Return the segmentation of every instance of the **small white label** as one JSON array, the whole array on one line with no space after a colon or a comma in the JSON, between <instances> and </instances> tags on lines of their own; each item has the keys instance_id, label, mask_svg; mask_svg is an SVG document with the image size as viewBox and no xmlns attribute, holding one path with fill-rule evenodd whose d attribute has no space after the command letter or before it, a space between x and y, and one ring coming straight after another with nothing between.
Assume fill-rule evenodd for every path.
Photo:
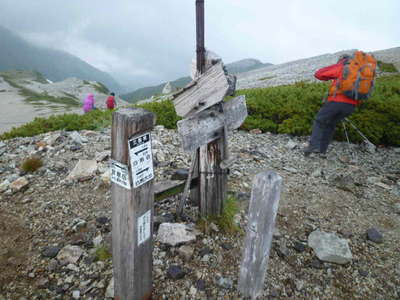
<instances>
[{"instance_id":1,"label":"small white label","mask_svg":"<svg viewBox=\"0 0 400 300\"><path fill-rule=\"evenodd\" d=\"M150 238L151 232L151 209L144 214L140 217L138 219L137 223L137 227L138 245L142 244L144 242L148 239Z\"/></svg>"},{"instance_id":2,"label":"small white label","mask_svg":"<svg viewBox=\"0 0 400 300\"><path fill-rule=\"evenodd\" d=\"M132 175L133 187L136 188L149 181L154 178L151 139L150 132L143 135L129 140L128 143L131 165L132 171Z\"/></svg>"},{"instance_id":3,"label":"small white label","mask_svg":"<svg viewBox=\"0 0 400 300\"><path fill-rule=\"evenodd\" d=\"M128 166L120 163L116 161L112 160L111 163L111 181L127 189L131 189L129 179Z\"/></svg>"}]
</instances>

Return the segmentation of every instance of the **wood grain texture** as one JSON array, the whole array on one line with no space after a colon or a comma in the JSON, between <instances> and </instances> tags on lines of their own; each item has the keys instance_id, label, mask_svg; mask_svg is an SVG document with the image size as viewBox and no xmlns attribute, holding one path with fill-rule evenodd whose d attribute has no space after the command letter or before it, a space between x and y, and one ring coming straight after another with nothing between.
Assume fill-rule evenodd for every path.
<instances>
[{"instance_id":1,"label":"wood grain texture","mask_svg":"<svg viewBox=\"0 0 400 300\"><path fill-rule=\"evenodd\" d=\"M196 80L196 84L186 90L175 98L173 101L175 108L177 114L182 117L189 117L202 111L223 100L229 89L228 81L223 69L223 64L221 61L210 68Z\"/></svg>"},{"instance_id":2,"label":"wood grain texture","mask_svg":"<svg viewBox=\"0 0 400 300\"><path fill-rule=\"evenodd\" d=\"M221 137L220 133L222 128L226 127L229 132L240 127L248 115L246 105L245 96L240 96L223 103L223 111L221 112L216 108L210 108L199 113L194 116L178 121L177 125L178 131L184 151L188 152L192 152L201 146L204 145Z\"/></svg>"},{"instance_id":3,"label":"wood grain texture","mask_svg":"<svg viewBox=\"0 0 400 300\"><path fill-rule=\"evenodd\" d=\"M152 293L152 250L153 246L152 235L153 203L154 199L153 180L152 180L134 189L129 190L113 183L111 188L112 194L112 238L113 260L115 287L115 297L122 300L143 299ZM113 113L112 132L112 159L129 166L129 178L132 187L132 180L131 167L129 162L128 139L152 130L154 122L154 118L153 114L142 109L123 109ZM137 229L137 219L150 210L151 212L151 218L150 227L151 233L150 238L138 246Z\"/></svg>"},{"instance_id":4,"label":"wood grain texture","mask_svg":"<svg viewBox=\"0 0 400 300\"><path fill-rule=\"evenodd\" d=\"M272 171L267 171L258 174L254 177L249 209L248 223L246 235L244 242L244 250L239 274L238 287L243 296L255 299L262 293L264 284L265 274L267 269L274 227L279 204L282 179L279 175Z\"/></svg>"},{"instance_id":5,"label":"wood grain texture","mask_svg":"<svg viewBox=\"0 0 400 300\"><path fill-rule=\"evenodd\" d=\"M199 189L200 201L199 210L201 218L214 215L222 215L227 189L227 172L219 167L222 160L226 159L224 156L225 152L224 148L225 144L222 138L221 138L199 148ZM224 136L222 132L219 132L220 136Z\"/></svg>"}]
</instances>

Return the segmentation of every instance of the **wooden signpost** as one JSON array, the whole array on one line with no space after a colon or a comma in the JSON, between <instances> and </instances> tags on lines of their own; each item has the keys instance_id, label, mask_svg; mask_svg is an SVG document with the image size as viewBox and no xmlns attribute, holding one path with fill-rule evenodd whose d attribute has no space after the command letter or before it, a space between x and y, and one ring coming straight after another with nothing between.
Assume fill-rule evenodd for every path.
<instances>
[{"instance_id":1,"label":"wooden signpost","mask_svg":"<svg viewBox=\"0 0 400 300\"><path fill-rule=\"evenodd\" d=\"M224 71L222 62L219 62L206 71L202 76L195 80L195 83L183 93L173 100L176 112L179 116L187 118L196 114L223 100L229 88L228 81Z\"/></svg>"},{"instance_id":2,"label":"wooden signpost","mask_svg":"<svg viewBox=\"0 0 400 300\"><path fill-rule=\"evenodd\" d=\"M151 299L152 289L152 257L153 243L152 239L153 229L153 203L154 199L153 180L154 174L151 147L151 137L150 132L153 128L154 120L153 114L142 109L122 109L113 113L112 132L112 177L112 239L115 299L122 300L142 300Z\"/></svg>"},{"instance_id":3,"label":"wooden signpost","mask_svg":"<svg viewBox=\"0 0 400 300\"><path fill-rule=\"evenodd\" d=\"M199 212L202 217L221 214L226 196L228 167L233 160L229 155L227 139L228 132L238 128L243 122L247 115L247 110L244 95L225 103L224 98L228 93L234 91L235 80L228 77L224 70L222 60L213 58L206 58L204 44L204 0L196 0L196 29L197 45L196 49L197 55L197 76L192 83L175 95L174 100L175 111L180 116L185 118L178 123L178 131L185 151L192 152L192 164L189 171L188 182L177 208L178 218L181 213L189 192L189 183L194 173L199 179L197 190L192 191L192 197L199 199Z\"/></svg>"},{"instance_id":4,"label":"wooden signpost","mask_svg":"<svg viewBox=\"0 0 400 300\"><path fill-rule=\"evenodd\" d=\"M247 116L247 109L244 95L223 103L223 112L216 110L205 110L194 116L182 120L177 122L178 133L181 139L184 151L188 152L192 152L196 150L201 146L223 137L221 131L225 129L226 125L228 132L238 128L244 121Z\"/></svg>"},{"instance_id":5,"label":"wooden signpost","mask_svg":"<svg viewBox=\"0 0 400 300\"><path fill-rule=\"evenodd\" d=\"M255 299L260 295L263 289L265 276L268 264L269 256L277 212L279 203L282 178L274 172L270 171L257 174L254 178L250 202L247 230L244 242L244 248L242 261L239 274L238 287L243 296Z\"/></svg>"}]
</instances>

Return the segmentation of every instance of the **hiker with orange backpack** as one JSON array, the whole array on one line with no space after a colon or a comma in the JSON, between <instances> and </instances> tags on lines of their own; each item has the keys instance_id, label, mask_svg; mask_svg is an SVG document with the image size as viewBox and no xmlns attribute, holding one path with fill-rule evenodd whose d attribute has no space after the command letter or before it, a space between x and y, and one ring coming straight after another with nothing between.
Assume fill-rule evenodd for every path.
<instances>
[{"instance_id":1,"label":"hiker with orange backpack","mask_svg":"<svg viewBox=\"0 0 400 300\"><path fill-rule=\"evenodd\" d=\"M309 156L312 153L320 153L324 155L333 136L336 125L345 118L353 113L355 109L363 100L368 99L373 89L376 66L376 61L374 57L361 51L357 51L352 55L345 54L341 56L336 64L317 70L314 76L318 79L324 81L333 80L329 89L327 100L320 109L314 121L312 132L309 144L303 151L305 156Z\"/></svg>"}]
</instances>

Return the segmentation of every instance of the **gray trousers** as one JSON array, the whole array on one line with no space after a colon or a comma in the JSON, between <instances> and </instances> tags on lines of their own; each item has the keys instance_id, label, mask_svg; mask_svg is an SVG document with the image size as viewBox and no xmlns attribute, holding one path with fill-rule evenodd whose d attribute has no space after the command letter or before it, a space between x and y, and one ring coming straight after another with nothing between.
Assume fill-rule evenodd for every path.
<instances>
[{"instance_id":1,"label":"gray trousers","mask_svg":"<svg viewBox=\"0 0 400 300\"><path fill-rule=\"evenodd\" d=\"M335 128L338 122L342 121L346 117L352 114L355 109L354 105L348 103L336 102L326 102L321 108L318 113L314 121L310 142L311 149L319 150L322 154L326 152L329 144L333 136Z\"/></svg>"}]
</instances>

